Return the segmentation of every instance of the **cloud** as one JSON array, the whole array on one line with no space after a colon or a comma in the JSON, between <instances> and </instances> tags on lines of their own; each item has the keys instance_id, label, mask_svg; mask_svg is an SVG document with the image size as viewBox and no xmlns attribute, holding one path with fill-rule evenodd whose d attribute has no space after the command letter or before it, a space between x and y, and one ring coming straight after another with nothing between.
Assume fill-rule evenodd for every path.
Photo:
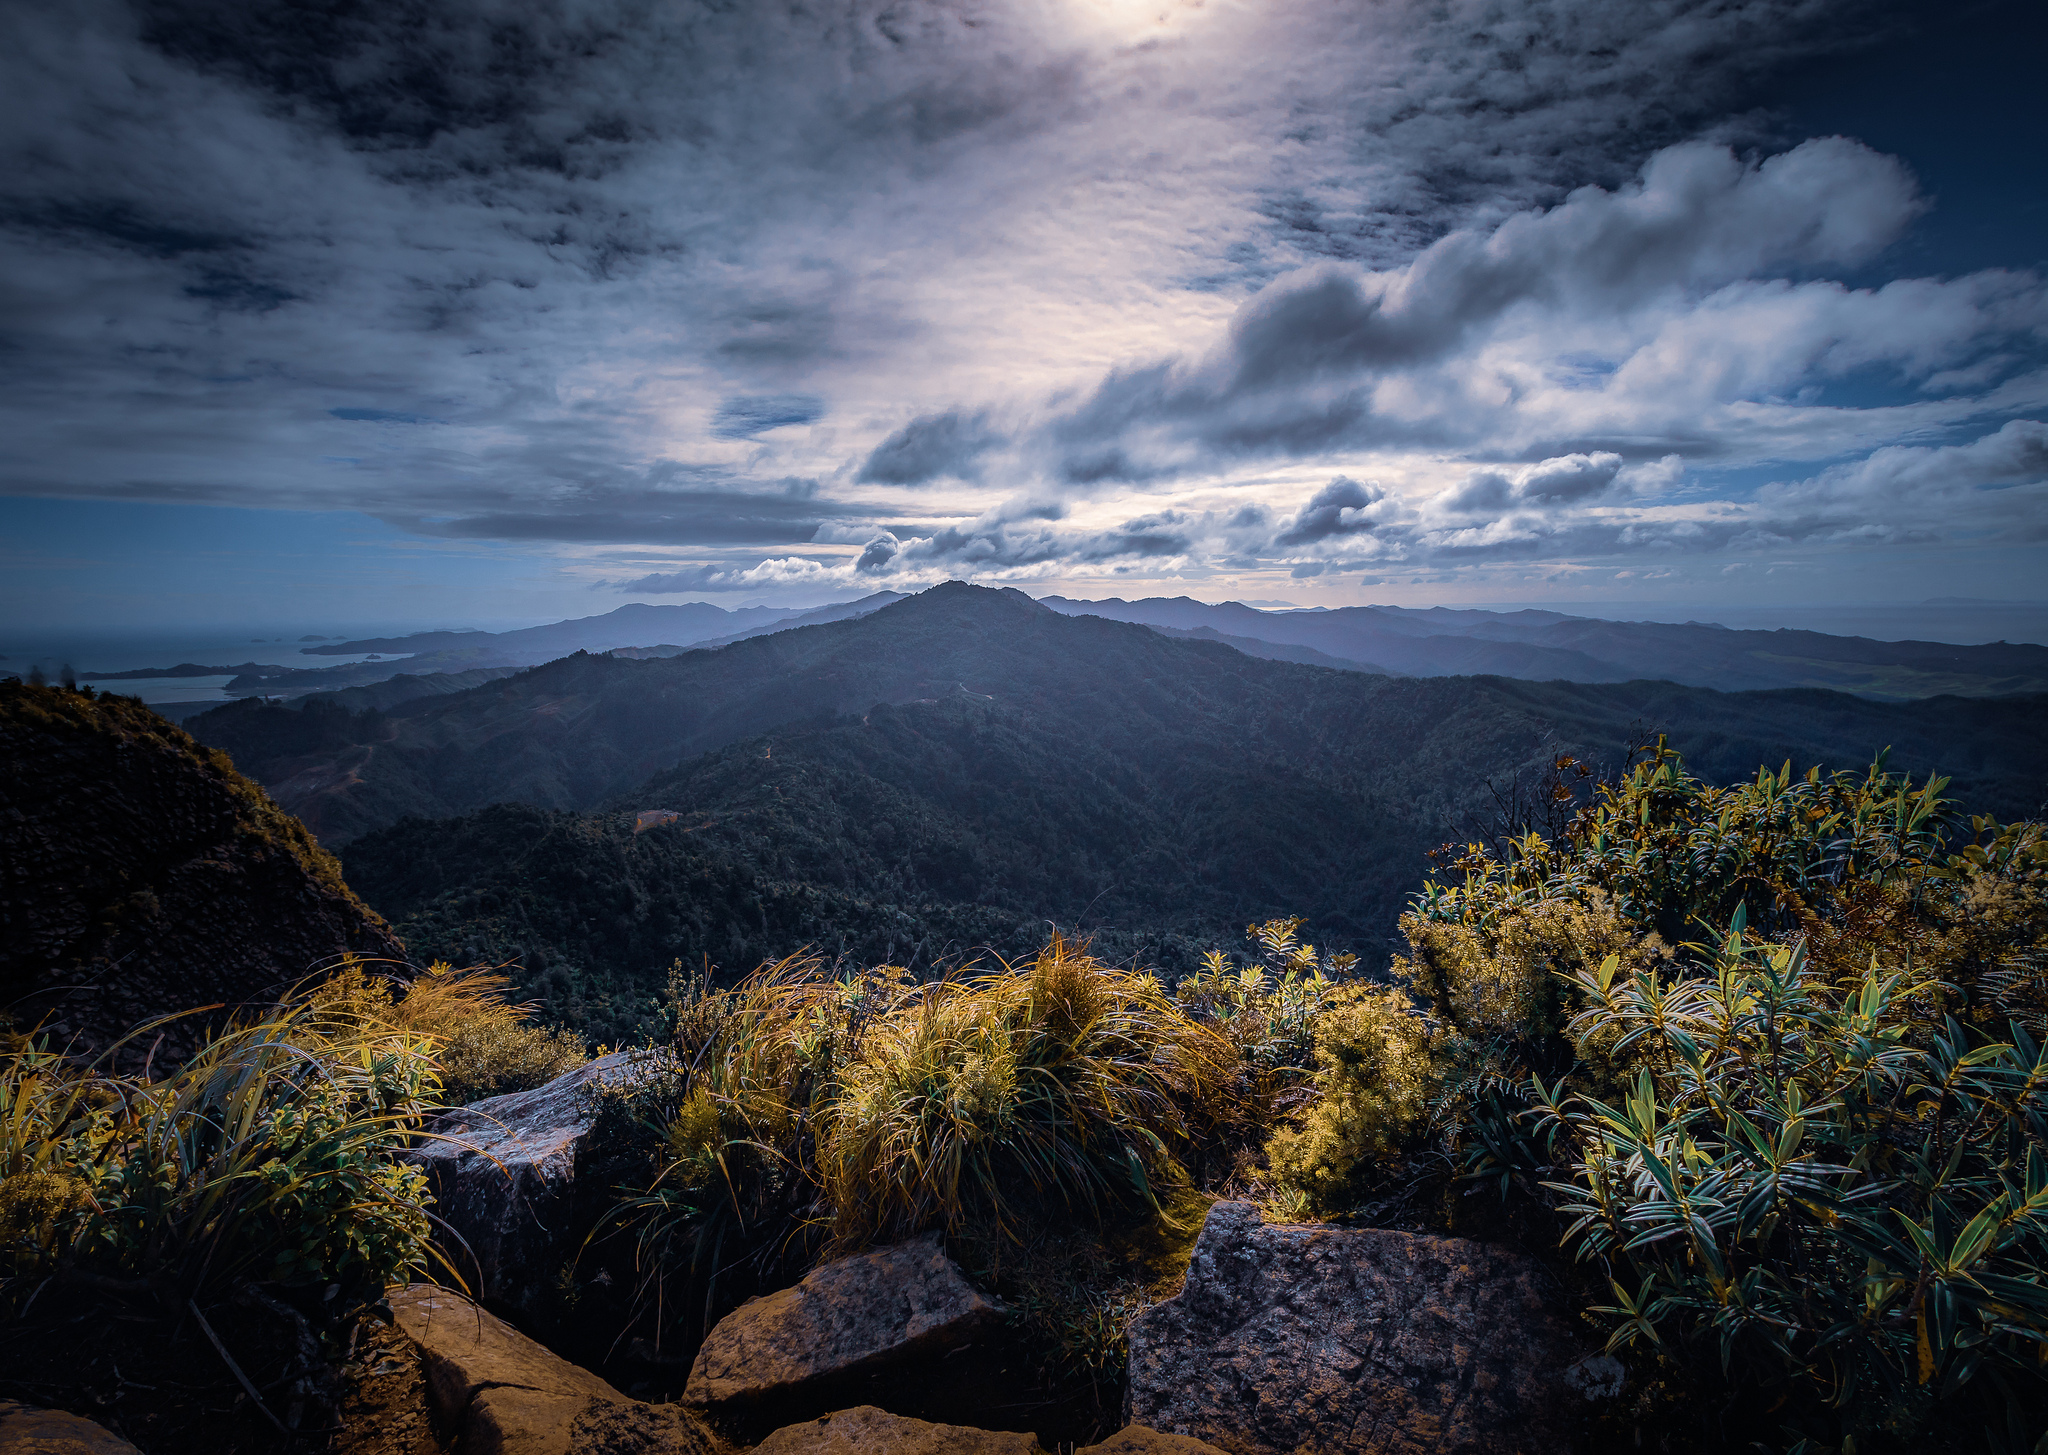
<instances>
[{"instance_id":1,"label":"cloud","mask_svg":"<svg viewBox=\"0 0 2048 1455\"><path fill-rule=\"evenodd\" d=\"M923 485L944 477L967 480L978 478L978 458L1004 441L988 427L987 415L950 411L941 414L920 416L888 436L870 453L856 478L863 483Z\"/></svg>"},{"instance_id":2,"label":"cloud","mask_svg":"<svg viewBox=\"0 0 2048 1455\"><path fill-rule=\"evenodd\" d=\"M199 0L81 0L0 20L0 424L9 439L0 490L60 496L362 511L433 538L702 551L705 590L767 589L762 581L911 582L923 571L1329 575L1383 566L1696 553L1764 539L1839 544L2003 528L2033 498L2028 480L1950 488L2021 447L2000 426L2048 416L2048 289L2025 269L1901 278L1893 247L1929 206L1905 165L1842 136L1784 146L1746 110L1758 74L1852 40L1865 12L1841 0L1573 5L1537 0L1133 7L850 0L827 15L809 7L372 1L329 12Z\"/></svg>"},{"instance_id":3,"label":"cloud","mask_svg":"<svg viewBox=\"0 0 2048 1455\"><path fill-rule=\"evenodd\" d=\"M1371 529L1376 523L1372 509L1386 501L1386 492L1377 485L1361 483L1339 476L1320 490L1297 515L1290 527L1276 536L1273 544L1282 548L1307 544Z\"/></svg>"},{"instance_id":4,"label":"cloud","mask_svg":"<svg viewBox=\"0 0 2048 1455\"><path fill-rule=\"evenodd\" d=\"M615 584L618 590L637 595L693 594L707 592L738 592L801 588L836 587L849 583L849 572L842 566L801 556L764 559L752 567L723 567L706 565L669 573L655 573Z\"/></svg>"},{"instance_id":5,"label":"cloud","mask_svg":"<svg viewBox=\"0 0 2048 1455\"><path fill-rule=\"evenodd\" d=\"M1504 510L1519 505L1574 504L1603 495L1615 486L1624 465L1622 457L1612 451L1554 457L1511 474L1491 468L1472 471L1460 484L1436 497L1431 503L1437 510L1456 513L1479 513Z\"/></svg>"},{"instance_id":6,"label":"cloud","mask_svg":"<svg viewBox=\"0 0 2048 1455\"><path fill-rule=\"evenodd\" d=\"M788 426L812 424L826 414L825 402L814 396L795 394L727 398L720 404L712 423L711 434L718 439L750 439L767 431Z\"/></svg>"},{"instance_id":7,"label":"cloud","mask_svg":"<svg viewBox=\"0 0 2048 1455\"><path fill-rule=\"evenodd\" d=\"M1046 432L1069 480L1080 480L1073 462L1110 454L1125 461L1137 440L1150 444L1154 459L1121 464L1116 478L1141 478L1174 465L1191 470L1219 456L1300 455L1351 445L1454 441L1498 422L1501 407L1479 408L1453 377L1401 385L1430 370L1469 371L1489 345L1546 317L1561 317L1574 329L1628 327L1645 308L1671 308L1772 266L1857 266L1891 243L1924 206L1904 166L1853 141L1827 137L1749 164L1724 147L1695 143L1668 148L1649 159L1636 181L1615 191L1581 187L1553 209L1515 213L1495 227L1450 232L1399 269L1376 270L1322 263L1277 279L1238 309L1221 341L1204 355L1118 368ZM1865 349L1872 358L1896 355L1896 344Z\"/></svg>"}]
</instances>

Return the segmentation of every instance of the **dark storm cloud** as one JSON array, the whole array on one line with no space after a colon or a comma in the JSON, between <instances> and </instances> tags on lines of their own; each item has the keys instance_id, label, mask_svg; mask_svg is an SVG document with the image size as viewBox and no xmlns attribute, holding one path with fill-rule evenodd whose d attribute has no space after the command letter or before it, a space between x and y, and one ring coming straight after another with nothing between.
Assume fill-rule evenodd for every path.
<instances>
[{"instance_id":1,"label":"dark storm cloud","mask_svg":"<svg viewBox=\"0 0 2048 1455\"><path fill-rule=\"evenodd\" d=\"M1372 516L1372 509L1386 500L1386 493L1380 486L1364 484L1339 476L1321 489L1299 513L1290 527L1275 537L1274 545L1279 548L1298 546L1371 529L1376 522Z\"/></svg>"},{"instance_id":2,"label":"dark storm cloud","mask_svg":"<svg viewBox=\"0 0 2048 1455\"><path fill-rule=\"evenodd\" d=\"M1443 510L1462 513L1482 513L1506 510L1514 506L1581 503L1607 493L1616 485L1624 462L1619 453L1601 452L1592 454L1578 453L1552 458L1513 475L1496 468L1475 469L1464 481L1436 498L1435 504Z\"/></svg>"},{"instance_id":3,"label":"dark storm cloud","mask_svg":"<svg viewBox=\"0 0 2048 1455\"><path fill-rule=\"evenodd\" d=\"M977 479L979 457L1004 442L989 426L986 414L951 412L917 417L887 437L869 455L856 478L861 482L922 486L940 478Z\"/></svg>"}]
</instances>

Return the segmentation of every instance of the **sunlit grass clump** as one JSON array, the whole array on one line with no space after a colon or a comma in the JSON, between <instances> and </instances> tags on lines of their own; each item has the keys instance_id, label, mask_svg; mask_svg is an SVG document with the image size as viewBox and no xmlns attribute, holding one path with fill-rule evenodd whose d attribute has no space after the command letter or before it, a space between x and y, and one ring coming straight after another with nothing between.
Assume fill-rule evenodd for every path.
<instances>
[{"instance_id":1,"label":"sunlit grass clump","mask_svg":"<svg viewBox=\"0 0 2048 1455\"><path fill-rule=\"evenodd\" d=\"M1229 1120L1243 1084L1240 1050L1213 1023L1178 1004L1154 977L1101 965L1073 942L1056 937L1030 965L918 983L892 966L837 979L803 956L765 967L729 990L681 989L673 1005L673 1079L666 1088L666 1160L649 1198L676 1216L749 1225L773 1216L802 1225L833 1249L851 1250L936 1227L956 1232L981 1221L1018 1232L1051 1212L1089 1220L1183 1177L1179 1161Z\"/></svg>"},{"instance_id":2,"label":"sunlit grass clump","mask_svg":"<svg viewBox=\"0 0 2048 1455\"><path fill-rule=\"evenodd\" d=\"M540 1084L585 1059L580 1041L530 1025L499 974L436 965L401 980L352 959L269 1014L218 1028L183 1063L157 1068L134 1048L148 1046L167 1022L152 1022L92 1060L66 1055L32 1036L12 1035L0 1053L0 1307L21 1315L32 1302L82 1288L177 1306L244 1283L338 1286L356 1300L375 1300L389 1281L425 1274L433 1261L427 1180L400 1157L432 1113L447 1104Z\"/></svg>"},{"instance_id":3,"label":"sunlit grass clump","mask_svg":"<svg viewBox=\"0 0 2048 1455\"><path fill-rule=\"evenodd\" d=\"M244 1282L339 1284L356 1298L375 1298L388 1281L424 1270L428 1260L427 1192L422 1174L395 1159L440 1093L433 1037L311 1002L212 1035L188 1061L160 1075L114 1073L112 1053L83 1065L26 1038L0 1056L0 1303L17 1316L38 1299L72 1300L80 1288L152 1299L172 1308Z\"/></svg>"},{"instance_id":4,"label":"sunlit grass clump","mask_svg":"<svg viewBox=\"0 0 2048 1455\"><path fill-rule=\"evenodd\" d=\"M536 1088L588 1060L583 1041L571 1031L534 1023L531 1005L511 1002L512 981L497 971L480 967L458 970L440 961L402 980L372 973L374 968L351 960L312 993L327 1010L425 1037L432 1041L443 1102L459 1106L489 1097Z\"/></svg>"}]
</instances>

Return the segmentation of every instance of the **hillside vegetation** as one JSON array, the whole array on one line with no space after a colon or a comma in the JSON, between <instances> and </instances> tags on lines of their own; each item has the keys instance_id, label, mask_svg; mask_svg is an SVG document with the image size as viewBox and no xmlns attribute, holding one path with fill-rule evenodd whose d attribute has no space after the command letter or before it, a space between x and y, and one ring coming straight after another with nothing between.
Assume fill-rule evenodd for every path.
<instances>
[{"instance_id":1,"label":"hillside vegetation","mask_svg":"<svg viewBox=\"0 0 2048 1455\"><path fill-rule=\"evenodd\" d=\"M100 1047L148 1016L210 1004L272 1003L312 970L348 952L395 959L404 950L387 925L346 886L337 861L218 750L203 746L132 698L0 681L0 1014L25 1027L46 1023L59 1039ZM166 1025L169 1050L188 1044L197 1024Z\"/></svg>"},{"instance_id":2,"label":"hillside vegetation","mask_svg":"<svg viewBox=\"0 0 2048 1455\"><path fill-rule=\"evenodd\" d=\"M2048 834L2040 823L1965 819L1931 782L1886 773L1770 772L1724 789L1705 784L1662 748L1548 837L1531 833L1496 850L1475 844L1415 898L1391 985L1340 987L1316 1022L1316 1100L1268 1145L1269 1183L1278 1205L1300 1213L1488 1225L1450 1192L1448 1171L1498 1194L1495 1231L1570 1253L1587 1304L1642 1380L1637 1415L1683 1448L2038 1449L2048 1386Z\"/></svg>"}]
</instances>

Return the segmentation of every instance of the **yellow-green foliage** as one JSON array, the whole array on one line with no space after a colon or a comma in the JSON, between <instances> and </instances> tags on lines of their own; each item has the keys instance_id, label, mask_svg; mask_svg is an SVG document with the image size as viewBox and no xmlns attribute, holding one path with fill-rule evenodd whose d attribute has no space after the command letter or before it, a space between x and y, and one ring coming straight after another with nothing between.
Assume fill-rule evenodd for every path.
<instances>
[{"instance_id":1,"label":"yellow-green foliage","mask_svg":"<svg viewBox=\"0 0 2048 1455\"><path fill-rule=\"evenodd\" d=\"M1013 1231L1048 1209L1095 1214L1114 1203L1149 1199L1154 1183L1179 1176L1176 1158L1228 1117L1243 1080L1236 1048L1212 1025L1178 1006L1155 978L1104 967L1074 943L1055 938L1029 967L918 983L891 966L843 981L824 976L816 961L796 957L758 972L730 991L687 993L677 1002L673 1043L679 1074L668 1096L667 1162L651 1195L664 1200L665 1217L732 1208L743 1218L805 1205L841 1249L984 1218Z\"/></svg>"},{"instance_id":2,"label":"yellow-green foliage","mask_svg":"<svg viewBox=\"0 0 2048 1455\"><path fill-rule=\"evenodd\" d=\"M659 1337L676 1305L708 1320L719 1310L719 1279L735 1268L771 1282L797 1273L814 1258L944 1228L956 1251L1007 1293L1053 1377L1115 1383L1127 1322L1170 1266L1182 1268L1207 1200L1189 1190L1186 1165L1244 1124L1254 1076L1242 1045L1263 1044L1210 1005L1183 1006L1154 977L1101 965L1079 944L1057 937L1028 965L921 982L894 966L836 979L814 958L797 957L763 968L725 992L679 983L671 993L670 1074L621 1098L627 1121L663 1128L653 1185L619 1209L637 1239L644 1304ZM1270 1011L1271 992L1231 972L1232 988Z\"/></svg>"},{"instance_id":3,"label":"yellow-green foliage","mask_svg":"<svg viewBox=\"0 0 2048 1455\"><path fill-rule=\"evenodd\" d=\"M1288 1216L1329 1215L1355 1206L1365 1191L1364 1180L1421 1135L1443 1075L1432 1059L1433 1028L1405 991L1395 987L1347 986L1333 993L1315 1023L1315 1097L1296 1127L1281 1128L1266 1145L1270 1178L1280 1210Z\"/></svg>"},{"instance_id":4,"label":"yellow-green foliage","mask_svg":"<svg viewBox=\"0 0 2048 1455\"><path fill-rule=\"evenodd\" d=\"M1540 900L1512 914L1485 920L1440 920L1409 913L1400 922L1412 952L1394 963L1395 975L1424 993L1430 1006L1460 1034L1478 1039L1552 1036L1563 1029L1567 979L1615 954L1634 964L1655 960L1663 949L1661 941L1624 916L1605 893L1593 888L1580 899Z\"/></svg>"},{"instance_id":5,"label":"yellow-green foliage","mask_svg":"<svg viewBox=\"0 0 2048 1455\"><path fill-rule=\"evenodd\" d=\"M1788 767L1727 789L1701 783L1661 748L1550 841L1531 834L1496 851L1470 845L1448 881L1429 883L1401 923L1410 945L1392 988L1340 990L1315 1022L1317 1100L1267 1145L1275 1198L1293 1211L1330 1214L1357 1207L1403 1159L1429 1143L1466 1172L1564 1212L1568 1243L1613 1282L1604 1308L1616 1343L1654 1350L1672 1370L1754 1396L1728 1417L1754 1437L1848 1449L1982 1448L1987 1425L2009 1449L2038 1448L2048 1324L2048 831L2040 824L1960 823L1934 782L1918 786L1882 771L1795 778Z\"/></svg>"},{"instance_id":6,"label":"yellow-green foliage","mask_svg":"<svg viewBox=\"0 0 2048 1455\"><path fill-rule=\"evenodd\" d=\"M373 1297L386 1281L424 1267L428 1232L425 1179L394 1159L437 1096L432 1043L424 1036L301 1001L255 1024L235 1025L211 1037L182 1066L155 1078L111 1074L102 1062L85 1067L28 1043L0 1055L0 1304L27 1299L48 1282L80 1275L164 1300L170 1306L241 1279L341 1284L355 1296Z\"/></svg>"},{"instance_id":7,"label":"yellow-green foliage","mask_svg":"<svg viewBox=\"0 0 2048 1455\"><path fill-rule=\"evenodd\" d=\"M380 1024L428 1039L433 1044L444 1099L452 1106L539 1086L588 1060L582 1041L571 1032L531 1024L531 1006L509 1003L510 979L480 966L460 971L438 961L406 983L371 974L361 962L351 959L312 992L312 999L332 1014L347 1015L364 1024Z\"/></svg>"},{"instance_id":8,"label":"yellow-green foliage","mask_svg":"<svg viewBox=\"0 0 2048 1455\"><path fill-rule=\"evenodd\" d=\"M1095 1216L1108 1204L1148 1195L1151 1182L1175 1175L1173 1159L1221 1117L1237 1082L1238 1058L1228 1040L1175 1004L1156 979L1103 966L1057 935L1029 969L912 986L855 1041L839 1077L839 1093L819 1140L819 1179L839 1242L852 1246L933 1226L958 1227L970 1210L985 1209L1002 1225L1018 1224L1044 1205Z\"/></svg>"},{"instance_id":9,"label":"yellow-green foliage","mask_svg":"<svg viewBox=\"0 0 2048 1455\"><path fill-rule=\"evenodd\" d=\"M1780 941L1798 938L1817 973L1850 983L1877 959L1913 974L1912 1007L1922 1025L1937 1029L1946 1014L1991 1031L2013 1015L2048 1011L2048 840L2041 825L1972 821L1966 838L1939 792L1941 780L1917 786L1876 766L1862 774L1760 772L1754 781L1718 789L1686 774L1676 755L1662 748L1618 783L1609 784L1554 843L1532 834L1495 851L1471 844L1445 880L1428 882L1401 923L1411 951L1393 963L1393 989L1341 996L1316 1026L1316 1102L1268 1144L1272 1189L1283 1206L1328 1213L1354 1205L1393 1163L1432 1137L1506 1175L1511 1167L1488 1148L1530 1076L1570 1078L1586 1094L1608 1096L1633 1076L1646 1050L1609 1020L1563 1034L1585 1005L1585 984L1605 961L1622 977L1677 973L1700 957L1685 941L1718 935L1736 911Z\"/></svg>"}]
</instances>

